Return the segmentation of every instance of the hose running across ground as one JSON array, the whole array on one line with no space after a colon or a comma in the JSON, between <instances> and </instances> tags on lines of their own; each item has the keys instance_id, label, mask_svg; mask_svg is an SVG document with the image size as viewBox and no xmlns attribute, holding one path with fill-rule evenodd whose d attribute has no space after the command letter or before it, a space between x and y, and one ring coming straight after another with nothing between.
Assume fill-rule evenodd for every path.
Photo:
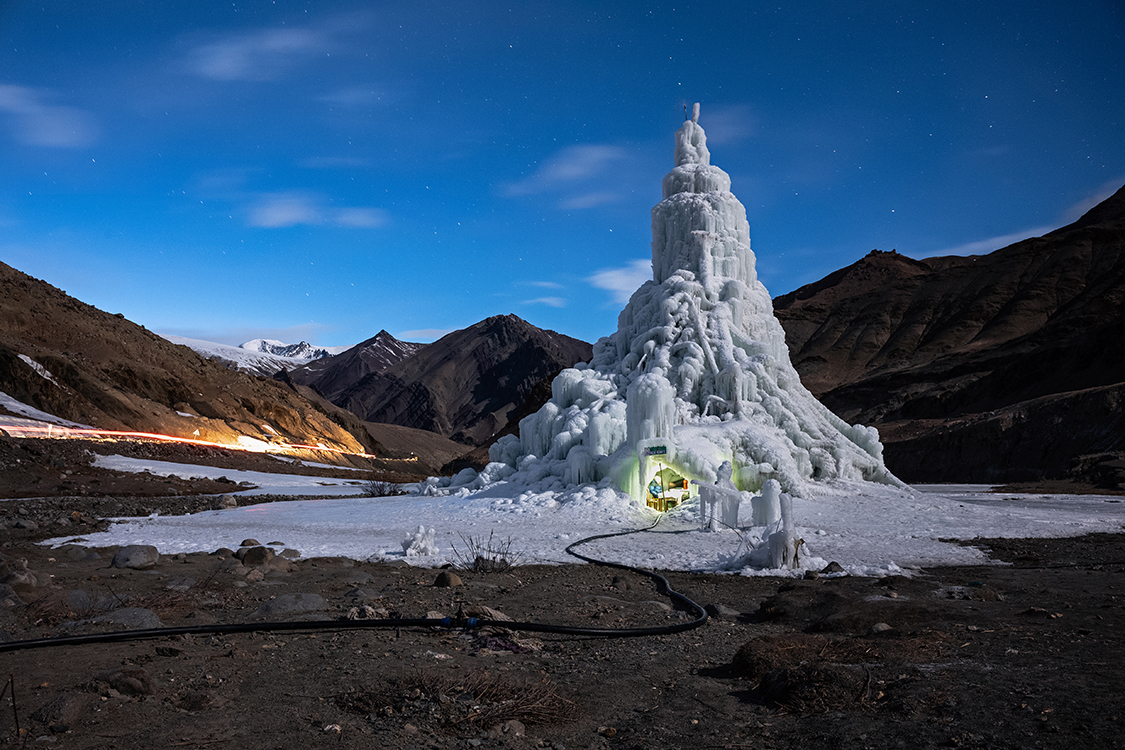
<instances>
[{"instance_id":1,"label":"hose running across ground","mask_svg":"<svg viewBox=\"0 0 1125 750\"><path fill-rule=\"evenodd\" d=\"M574 542L565 549L567 553L585 562L634 572L655 580L658 592L697 614L694 620L664 626L637 628L596 628L527 622L491 620L466 617L455 617L415 619L408 618L357 620L287 621L157 628L25 640L0 643L0 653L39 648L133 641L183 635L225 634L252 632L314 631L340 631L356 629L430 627L471 629L489 627L520 631L598 637L632 637L674 634L702 626L709 618L704 608L684 595L672 589L666 578L654 572L621 563L600 560L574 552L575 548L593 541L649 531L659 523L659 518L654 524L643 528L595 535Z\"/></svg>"}]
</instances>

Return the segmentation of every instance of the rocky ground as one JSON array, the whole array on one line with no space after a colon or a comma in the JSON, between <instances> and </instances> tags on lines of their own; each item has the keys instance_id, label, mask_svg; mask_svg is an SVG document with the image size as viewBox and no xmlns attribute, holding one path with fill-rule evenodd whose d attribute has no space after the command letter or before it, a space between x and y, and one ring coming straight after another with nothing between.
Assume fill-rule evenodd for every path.
<instances>
[{"instance_id":1,"label":"rocky ground","mask_svg":"<svg viewBox=\"0 0 1125 750\"><path fill-rule=\"evenodd\" d=\"M420 569L402 565L293 557L282 539L232 539L214 553L155 557L146 549L88 549L76 543L48 549L37 541L99 528L111 516L194 510L219 503L221 496L62 496L0 503L0 745L87 748L215 747L452 748L673 748L1120 747L1125 741L1120 684L1125 645L1125 534L1054 540L977 540L1001 565L927 570L916 576L875 579L823 576L806 580L668 573L672 586L717 614L700 628L677 634L622 638L589 637L495 628L348 627L359 620L463 615L598 628L652 627L692 620L637 573L590 565L517 567L501 572ZM132 641L15 649L14 641L163 626L214 631ZM231 632L233 624L303 622L300 630Z\"/></svg>"}]
</instances>

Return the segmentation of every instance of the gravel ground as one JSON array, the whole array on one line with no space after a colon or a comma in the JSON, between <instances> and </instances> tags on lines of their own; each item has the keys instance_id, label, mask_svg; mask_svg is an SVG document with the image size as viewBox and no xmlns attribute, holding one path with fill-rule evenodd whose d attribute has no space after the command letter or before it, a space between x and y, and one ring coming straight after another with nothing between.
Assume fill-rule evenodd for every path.
<instances>
[{"instance_id":1,"label":"gravel ground","mask_svg":"<svg viewBox=\"0 0 1125 750\"><path fill-rule=\"evenodd\" d=\"M691 621L640 574L591 565L519 566L505 572L441 571L394 564L286 557L284 540L233 540L215 553L161 557L138 569L113 566L118 549L43 548L42 539L99 529L112 516L189 512L215 506L222 495L70 494L59 488L46 498L0 501L0 683L0 745L84 748L216 747L451 748L675 748L1122 747L1125 729L1119 686L1125 655L1125 534L1049 540L976 540L1004 565L930 569L913 578L821 577L805 580L666 573L673 587L717 614L697 630L649 637L602 638L495 628L468 630L389 626L337 630L332 621L462 615L597 628L652 627ZM210 632L119 642L3 650L5 642L156 626L210 628ZM330 624L293 631L222 632L225 625L312 620ZM0 440L0 460L29 457ZM461 585L437 586L440 573L457 573ZM78 462L79 453L52 468L56 478Z\"/></svg>"}]
</instances>

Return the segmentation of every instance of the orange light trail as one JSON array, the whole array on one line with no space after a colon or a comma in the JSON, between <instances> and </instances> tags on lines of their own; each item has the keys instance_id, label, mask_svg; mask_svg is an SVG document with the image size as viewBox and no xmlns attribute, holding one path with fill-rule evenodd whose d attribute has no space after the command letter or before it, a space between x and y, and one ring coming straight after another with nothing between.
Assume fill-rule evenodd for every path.
<instances>
[{"instance_id":1,"label":"orange light trail","mask_svg":"<svg viewBox=\"0 0 1125 750\"><path fill-rule=\"evenodd\" d=\"M271 443L255 438L247 438L265 446L258 450L242 445L166 435L157 433L104 430L92 428L79 428L50 425L43 426L33 425L14 425L9 427L0 426L7 431L25 433L37 433L45 437L62 439L69 438L142 439L247 451L251 452L282 453L301 450L327 452L373 459L378 457L372 454L351 452L322 445L313 445L278 443Z\"/></svg>"}]
</instances>

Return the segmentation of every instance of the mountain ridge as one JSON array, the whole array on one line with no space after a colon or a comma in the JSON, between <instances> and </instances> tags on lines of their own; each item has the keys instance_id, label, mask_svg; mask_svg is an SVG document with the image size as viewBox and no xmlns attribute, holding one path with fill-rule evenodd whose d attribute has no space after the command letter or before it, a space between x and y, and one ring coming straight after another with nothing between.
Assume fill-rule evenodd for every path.
<instances>
[{"instance_id":1,"label":"mountain ridge","mask_svg":"<svg viewBox=\"0 0 1125 750\"><path fill-rule=\"evenodd\" d=\"M1087 434L1085 442L1065 441L1068 448L1005 458L1006 467L974 468L976 478L1030 478L1063 472L1078 452L1095 453L1125 449L1120 440L1104 435L1096 439L1089 409L1074 415L1071 425L1042 400L1091 391L1112 418L1125 366L1125 187L1072 224L980 256L950 256L916 260L894 253L873 252L844 269L774 300L775 312L784 327L793 362L807 387L843 418L879 427L884 437L889 465L907 478L946 479L953 473L936 467L945 455L995 455L988 445L1006 435L1019 442L1028 442L1017 425ZM994 419L1013 421L1005 428L985 418L995 411Z\"/></svg>"},{"instance_id":2,"label":"mountain ridge","mask_svg":"<svg viewBox=\"0 0 1125 750\"><path fill-rule=\"evenodd\" d=\"M311 403L277 383L230 370L125 319L123 315L101 311L40 280L0 262L0 389L16 400L61 418L106 429L144 431L234 444L240 436L270 442L280 439L295 443L324 445L353 453L366 452L365 436L347 432ZM28 359L53 376L45 378Z\"/></svg>"},{"instance_id":3,"label":"mountain ridge","mask_svg":"<svg viewBox=\"0 0 1125 750\"><path fill-rule=\"evenodd\" d=\"M461 443L480 445L505 427L507 415L520 406L540 379L590 357L592 345L555 332L540 329L513 315L498 315L447 335L381 371L368 373L329 400L367 419L429 430Z\"/></svg>"},{"instance_id":4,"label":"mountain ridge","mask_svg":"<svg viewBox=\"0 0 1125 750\"><path fill-rule=\"evenodd\" d=\"M291 370L290 377L300 384L313 386L329 400L334 400L339 394L369 373L382 371L402 360L410 357L425 348L427 344L400 341L383 328L374 336L335 355L310 361Z\"/></svg>"},{"instance_id":5,"label":"mountain ridge","mask_svg":"<svg viewBox=\"0 0 1125 750\"><path fill-rule=\"evenodd\" d=\"M276 340L259 338L242 343L239 348L251 351L265 353L288 358L308 361L327 357L333 354L328 348L317 347L303 340L295 344L289 344Z\"/></svg>"}]
</instances>

